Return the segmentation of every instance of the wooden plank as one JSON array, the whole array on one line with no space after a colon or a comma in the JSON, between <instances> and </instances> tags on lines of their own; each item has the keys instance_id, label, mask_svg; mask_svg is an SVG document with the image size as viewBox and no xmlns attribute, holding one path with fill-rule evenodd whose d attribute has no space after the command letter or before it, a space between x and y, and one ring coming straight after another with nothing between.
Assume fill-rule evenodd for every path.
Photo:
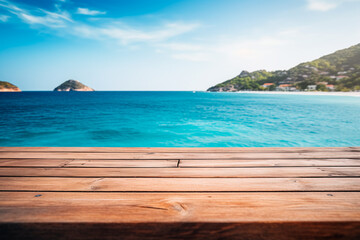
<instances>
[{"instance_id":1,"label":"wooden plank","mask_svg":"<svg viewBox=\"0 0 360 240\"><path fill-rule=\"evenodd\" d=\"M80 160L70 159L0 159L0 167L80 167L82 168L91 167L105 168L120 167L175 167L178 165L183 168L210 168L245 167L280 167L289 166L296 167L307 166L305 167L314 166L325 166L330 167L335 166L342 167L349 166L360 167L360 161L355 159L276 159L269 159L261 160L257 159L241 160L180 160L182 161L174 160L135 160L89 160L84 159Z\"/></svg>"},{"instance_id":2,"label":"wooden plank","mask_svg":"<svg viewBox=\"0 0 360 240\"><path fill-rule=\"evenodd\" d=\"M322 152L300 153L159 153L155 152L145 153L80 153L58 152L0 152L0 158L4 159L13 158L33 158L74 159L205 159L203 160L212 159L290 159L308 159L331 158L353 158L360 159L360 152Z\"/></svg>"},{"instance_id":3,"label":"wooden plank","mask_svg":"<svg viewBox=\"0 0 360 240\"><path fill-rule=\"evenodd\" d=\"M248 148L234 147L229 147L221 148L223 147L207 148L165 148L157 147L153 148L147 147L143 148L139 147L0 147L0 152L81 152L94 153L96 152L101 153L105 152L114 153L144 153L148 152L169 153L209 153L216 152L220 153L245 152L254 152L258 153L261 152L268 153L266 152L275 153L290 153L294 152L298 153L303 152L360 152L360 147L284 147L266 147L264 148L260 147Z\"/></svg>"},{"instance_id":4,"label":"wooden plank","mask_svg":"<svg viewBox=\"0 0 360 240\"><path fill-rule=\"evenodd\" d=\"M67 162L71 161L72 160L60 159L54 159L50 161L46 159L0 159L0 167L61 167L65 166Z\"/></svg>"},{"instance_id":5,"label":"wooden plank","mask_svg":"<svg viewBox=\"0 0 360 240\"><path fill-rule=\"evenodd\" d=\"M27 222L72 222L128 222L133 223L142 222L249 222L310 221L314 222L331 221L360 221L360 192L338 192L306 193L302 192L290 193L153 193L149 194L143 193L74 193L64 192L60 193L44 192L0 192L0 209L1 215L0 222L6 223Z\"/></svg>"},{"instance_id":6,"label":"wooden plank","mask_svg":"<svg viewBox=\"0 0 360 240\"><path fill-rule=\"evenodd\" d=\"M147 167L152 168L173 167L177 167L178 160L77 160L55 159L0 159L0 167Z\"/></svg>"},{"instance_id":7,"label":"wooden plank","mask_svg":"<svg viewBox=\"0 0 360 240\"><path fill-rule=\"evenodd\" d=\"M220 239L229 240L291 240L304 239L308 240L335 239L358 240L360 237L360 222L328 222L258 222L248 223L220 222L214 223L200 222L196 222L142 223L119 223L115 222L103 223L72 223L68 224L60 223L30 223L0 224L0 231L4 239L18 240L27 239L45 240L54 239L63 239L112 240L116 239L127 240L132 240L137 239L144 240L167 239L182 239L203 240L201 239L216 240Z\"/></svg>"},{"instance_id":8,"label":"wooden plank","mask_svg":"<svg viewBox=\"0 0 360 240\"><path fill-rule=\"evenodd\" d=\"M234 193L207 194L168 193L164 194L158 193L149 194L131 193L122 194L118 193L50 193L44 192L14 193L0 193L0 228L1 236L5 239L60 239L92 239L125 239L255 239L272 239L277 240L300 239L360 239L359 193L328 192L320 193Z\"/></svg>"},{"instance_id":9,"label":"wooden plank","mask_svg":"<svg viewBox=\"0 0 360 240\"><path fill-rule=\"evenodd\" d=\"M167 191L182 191L186 192L207 191L215 192L240 191L247 191L251 192L256 191L360 191L360 178L176 178L178 179L170 178L77 178L55 177L0 177L0 190L3 191L127 191L131 192L142 191L146 192Z\"/></svg>"},{"instance_id":10,"label":"wooden plank","mask_svg":"<svg viewBox=\"0 0 360 240\"><path fill-rule=\"evenodd\" d=\"M236 148L202 149L104 148L56 148L16 149L0 148L0 236L5 239L56 239L60 236L64 239L167 239L179 239L183 238L196 239L272 239L281 240L298 238L305 239L360 239L360 153L357 148L292 148L246 149Z\"/></svg>"},{"instance_id":11,"label":"wooden plank","mask_svg":"<svg viewBox=\"0 0 360 240\"><path fill-rule=\"evenodd\" d=\"M5 177L19 176L28 177L144 177L179 178L183 177L202 178L249 178L256 177L271 178L275 177L280 178L305 177L360 177L360 167L283 167L279 168L265 167L260 168L231 168L160 168L155 171L151 168L0 168L0 176Z\"/></svg>"},{"instance_id":12,"label":"wooden plank","mask_svg":"<svg viewBox=\"0 0 360 240\"><path fill-rule=\"evenodd\" d=\"M271 159L265 160L252 159L248 160L180 160L182 161L174 160L99 160L94 160L48 159L0 159L0 167L79 167L83 168L90 167L108 168L115 167L175 167L178 165L183 168L210 168L243 167L279 167L290 166L294 167L301 166L329 166L327 167L336 166L360 166L360 161L355 159L283 159L275 160Z\"/></svg>"},{"instance_id":13,"label":"wooden plank","mask_svg":"<svg viewBox=\"0 0 360 240\"><path fill-rule=\"evenodd\" d=\"M177 167L178 161L179 160L74 160L67 163L66 167Z\"/></svg>"},{"instance_id":14,"label":"wooden plank","mask_svg":"<svg viewBox=\"0 0 360 240\"><path fill-rule=\"evenodd\" d=\"M225 159L219 160L209 159L211 160L180 160L179 167L186 168L208 168L212 167L216 168L235 167L279 167L290 166L294 167L299 166L329 166L327 167L336 166L360 166L360 161L356 159L266 159L262 160L258 159L238 160L234 159L230 160Z\"/></svg>"}]
</instances>

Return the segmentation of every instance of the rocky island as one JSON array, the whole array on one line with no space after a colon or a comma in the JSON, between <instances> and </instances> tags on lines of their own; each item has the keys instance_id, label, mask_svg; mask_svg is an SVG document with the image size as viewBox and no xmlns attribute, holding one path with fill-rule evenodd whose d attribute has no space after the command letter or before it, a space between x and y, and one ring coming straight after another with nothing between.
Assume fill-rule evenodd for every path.
<instances>
[{"instance_id":1,"label":"rocky island","mask_svg":"<svg viewBox=\"0 0 360 240\"><path fill-rule=\"evenodd\" d=\"M207 91L214 92L226 92L249 91L322 91L326 92L331 91L340 91L344 92L353 91L360 91L360 43L349 48L340 50L312 61L302 63L288 70L283 70L271 71L261 70L250 72L246 71L242 71L238 76L209 88Z\"/></svg>"},{"instance_id":2,"label":"rocky island","mask_svg":"<svg viewBox=\"0 0 360 240\"><path fill-rule=\"evenodd\" d=\"M83 84L78 81L74 80L69 80L67 81L66 81L54 89L54 91L93 91L95 90Z\"/></svg>"},{"instance_id":3,"label":"rocky island","mask_svg":"<svg viewBox=\"0 0 360 240\"><path fill-rule=\"evenodd\" d=\"M8 82L4 81L0 81L0 92L21 92L21 90L16 86Z\"/></svg>"}]
</instances>

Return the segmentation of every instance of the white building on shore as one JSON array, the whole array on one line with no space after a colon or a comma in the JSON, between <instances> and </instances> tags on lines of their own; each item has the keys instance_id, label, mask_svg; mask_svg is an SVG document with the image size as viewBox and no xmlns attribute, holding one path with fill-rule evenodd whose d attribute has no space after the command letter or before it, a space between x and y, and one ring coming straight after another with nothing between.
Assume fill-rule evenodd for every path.
<instances>
[{"instance_id":1,"label":"white building on shore","mask_svg":"<svg viewBox=\"0 0 360 240\"><path fill-rule=\"evenodd\" d=\"M308 85L307 88L307 90L312 91L316 90L317 85Z\"/></svg>"}]
</instances>

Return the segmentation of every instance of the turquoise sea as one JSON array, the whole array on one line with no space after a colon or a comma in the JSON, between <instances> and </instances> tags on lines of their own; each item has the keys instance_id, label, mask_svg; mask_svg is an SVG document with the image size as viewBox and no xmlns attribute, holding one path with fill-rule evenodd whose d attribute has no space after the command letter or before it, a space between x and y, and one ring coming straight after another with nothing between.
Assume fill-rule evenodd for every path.
<instances>
[{"instance_id":1,"label":"turquoise sea","mask_svg":"<svg viewBox=\"0 0 360 240\"><path fill-rule=\"evenodd\" d=\"M360 146L360 97L255 94L243 93L174 92L22 92L20 93L0 93L0 146L64 146L141 147L279 147L302 146L314 147L327 146Z\"/></svg>"}]
</instances>

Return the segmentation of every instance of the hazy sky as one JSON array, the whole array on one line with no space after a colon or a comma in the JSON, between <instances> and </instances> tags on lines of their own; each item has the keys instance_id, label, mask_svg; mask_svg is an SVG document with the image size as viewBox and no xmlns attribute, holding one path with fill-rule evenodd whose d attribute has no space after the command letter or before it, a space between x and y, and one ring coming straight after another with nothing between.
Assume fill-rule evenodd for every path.
<instances>
[{"instance_id":1,"label":"hazy sky","mask_svg":"<svg viewBox=\"0 0 360 240\"><path fill-rule=\"evenodd\" d=\"M311 60L339 49L345 48L360 42L360 1L356 0L179 0L11 0L0 0L0 80L12 82L23 90L51 90L67 79L76 79L97 90L204 90L213 85L233 77L243 70L253 71L259 69L273 70L280 69L287 69L301 62Z\"/></svg>"}]
</instances>

